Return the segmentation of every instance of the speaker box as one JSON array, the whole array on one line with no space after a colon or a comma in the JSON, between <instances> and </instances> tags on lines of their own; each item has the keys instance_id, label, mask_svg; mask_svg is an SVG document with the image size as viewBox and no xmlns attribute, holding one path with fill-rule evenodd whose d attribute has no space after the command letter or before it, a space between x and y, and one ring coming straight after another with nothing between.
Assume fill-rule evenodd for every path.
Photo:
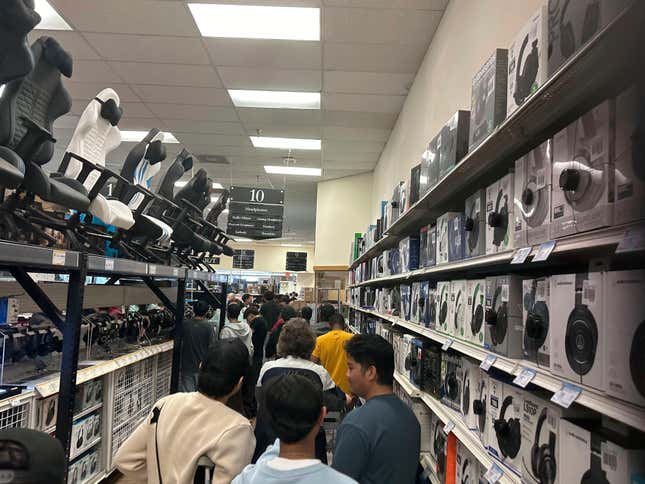
<instances>
[{"instance_id":1,"label":"speaker box","mask_svg":"<svg viewBox=\"0 0 645 484\"><path fill-rule=\"evenodd\" d=\"M610 112L612 102L605 101L586 113L554 136L553 143L551 235L556 238L610 225L613 219L614 185L614 167L610 149L612 141Z\"/></svg>"},{"instance_id":2,"label":"speaker box","mask_svg":"<svg viewBox=\"0 0 645 484\"><path fill-rule=\"evenodd\" d=\"M508 51L504 49L497 49L494 53L480 69L472 80L472 84L469 147L470 152L494 131L494 129L506 118L506 108Z\"/></svg>"},{"instance_id":3,"label":"speaker box","mask_svg":"<svg viewBox=\"0 0 645 484\"><path fill-rule=\"evenodd\" d=\"M464 221L465 240L464 247L464 258L470 258L485 254L486 250L486 190L480 189L465 200Z\"/></svg>"},{"instance_id":4,"label":"speaker box","mask_svg":"<svg viewBox=\"0 0 645 484\"><path fill-rule=\"evenodd\" d=\"M419 268L421 268L434 266L436 261L436 225L428 225L420 229Z\"/></svg>"},{"instance_id":5,"label":"speaker box","mask_svg":"<svg viewBox=\"0 0 645 484\"><path fill-rule=\"evenodd\" d=\"M456 464L456 483L463 484L474 484L483 481L479 481L480 475L483 476L482 470L480 469L481 465L477 459L460 440L457 441ZM484 467L483 472L487 471Z\"/></svg>"},{"instance_id":6,"label":"speaker box","mask_svg":"<svg viewBox=\"0 0 645 484\"><path fill-rule=\"evenodd\" d=\"M485 344L485 319L486 297L486 279L467 280L467 303L465 321L465 339L475 345L483 347Z\"/></svg>"},{"instance_id":7,"label":"speaker box","mask_svg":"<svg viewBox=\"0 0 645 484\"><path fill-rule=\"evenodd\" d=\"M460 406L460 411L464 422L469 429L476 430L478 423L478 416L475 412L473 401L479 398L479 376L481 371L479 367L479 363L464 357L462 360L462 396Z\"/></svg>"},{"instance_id":8,"label":"speaker box","mask_svg":"<svg viewBox=\"0 0 645 484\"><path fill-rule=\"evenodd\" d=\"M449 220L454 217L459 216L460 212L448 212L438 217L436 222L437 232L436 239L437 237L436 263L437 265L449 262Z\"/></svg>"},{"instance_id":9,"label":"speaker box","mask_svg":"<svg viewBox=\"0 0 645 484\"><path fill-rule=\"evenodd\" d=\"M582 384L588 385L602 391L605 387L603 378L605 353L604 288L604 273L597 272L550 276L550 297L553 316L550 328L551 371L555 374Z\"/></svg>"},{"instance_id":10,"label":"speaker box","mask_svg":"<svg viewBox=\"0 0 645 484\"><path fill-rule=\"evenodd\" d=\"M485 346L496 353L509 358L522 358L522 339L523 335L522 312L522 281L520 277L515 275L506 275L486 278L486 304L484 317L485 321Z\"/></svg>"},{"instance_id":11,"label":"speaker box","mask_svg":"<svg viewBox=\"0 0 645 484\"><path fill-rule=\"evenodd\" d=\"M400 310L399 317L406 320L410 320L411 299L411 289L410 285L406 284L402 284L399 286L400 296Z\"/></svg>"},{"instance_id":12,"label":"speaker box","mask_svg":"<svg viewBox=\"0 0 645 484\"><path fill-rule=\"evenodd\" d=\"M513 173L509 173L486 188L486 254L492 254L502 252L513 249L513 231L512 227L514 210L514 178Z\"/></svg>"},{"instance_id":13,"label":"speaker box","mask_svg":"<svg viewBox=\"0 0 645 484\"><path fill-rule=\"evenodd\" d=\"M454 167L468 152L470 117L470 112L465 110L458 110L444 126L441 131L441 141L439 147L439 177L440 179L447 175Z\"/></svg>"},{"instance_id":14,"label":"speaker box","mask_svg":"<svg viewBox=\"0 0 645 484\"><path fill-rule=\"evenodd\" d=\"M550 335L549 330L551 323L550 317L552 310L550 302L550 281L548 276L523 280L522 310L523 332L522 346L524 359L528 360L540 367L550 368Z\"/></svg>"},{"instance_id":15,"label":"speaker box","mask_svg":"<svg viewBox=\"0 0 645 484\"><path fill-rule=\"evenodd\" d=\"M550 240L551 208L551 142L548 140L515 161L514 184L514 247L523 247L529 245L537 245Z\"/></svg>"},{"instance_id":16,"label":"speaker box","mask_svg":"<svg viewBox=\"0 0 645 484\"><path fill-rule=\"evenodd\" d=\"M610 272L606 274L606 290L605 321L612 321L611 329L606 332L606 352L605 377L606 389L608 394L626 401L645 407L645 307L641 300L645 292L645 270L627 271Z\"/></svg>"},{"instance_id":17,"label":"speaker box","mask_svg":"<svg viewBox=\"0 0 645 484\"><path fill-rule=\"evenodd\" d=\"M465 339L466 334L465 332L467 309L467 287L466 280L452 280L450 287L449 324L451 327L449 332L457 338L461 339Z\"/></svg>"},{"instance_id":18,"label":"speaker box","mask_svg":"<svg viewBox=\"0 0 645 484\"><path fill-rule=\"evenodd\" d=\"M523 408L525 391L509 383L504 383L494 379L490 379L489 414L491 424L488 428L489 434L488 440L490 453L512 471L517 474L521 474L522 455L524 447L529 446L533 443L522 438L522 430Z\"/></svg>"},{"instance_id":19,"label":"speaker box","mask_svg":"<svg viewBox=\"0 0 645 484\"><path fill-rule=\"evenodd\" d=\"M507 103L507 116L512 113L528 99L547 80L547 73L548 17L546 4L543 4L531 17L518 33L508 49L508 80Z\"/></svg>"},{"instance_id":20,"label":"speaker box","mask_svg":"<svg viewBox=\"0 0 645 484\"><path fill-rule=\"evenodd\" d=\"M452 409L459 411L461 407L462 388L461 388L463 376L462 359L461 355L454 353L444 353L442 354L441 371L441 379L442 383L441 394L441 401Z\"/></svg>"},{"instance_id":21,"label":"speaker box","mask_svg":"<svg viewBox=\"0 0 645 484\"><path fill-rule=\"evenodd\" d=\"M615 150L615 217L614 221L617 225L645 218L645 161L643 153L645 144L643 140L645 136L645 95L639 94L636 87L632 87L616 97L616 127ZM641 139L640 143L634 141Z\"/></svg>"},{"instance_id":22,"label":"speaker box","mask_svg":"<svg viewBox=\"0 0 645 484\"><path fill-rule=\"evenodd\" d=\"M420 242L419 237L408 236L402 239L399 243L399 249L401 264L401 273L406 273L419 268L419 258Z\"/></svg>"},{"instance_id":23,"label":"speaker box","mask_svg":"<svg viewBox=\"0 0 645 484\"><path fill-rule=\"evenodd\" d=\"M463 259L465 254L465 238L464 215L465 214L461 213L448 219L448 241L449 245L448 250L448 258L450 262L455 262Z\"/></svg>"},{"instance_id":24,"label":"speaker box","mask_svg":"<svg viewBox=\"0 0 645 484\"><path fill-rule=\"evenodd\" d=\"M453 326L451 319L450 321L451 305L451 281L439 281L437 284L437 294L438 302L436 315L437 315L436 329L446 334L453 335L451 331Z\"/></svg>"}]
</instances>

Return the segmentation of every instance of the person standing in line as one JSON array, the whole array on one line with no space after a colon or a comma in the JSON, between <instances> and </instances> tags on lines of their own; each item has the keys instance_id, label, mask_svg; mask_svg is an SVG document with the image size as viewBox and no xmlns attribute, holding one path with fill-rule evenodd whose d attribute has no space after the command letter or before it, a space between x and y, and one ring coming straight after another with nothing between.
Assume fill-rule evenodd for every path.
<instances>
[{"instance_id":1,"label":"person standing in line","mask_svg":"<svg viewBox=\"0 0 645 484\"><path fill-rule=\"evenodd\" d=\"M311 324L311 320L313 313L312 309L308 306L304 306L300 311L300 316L304 319L310 324Z\"/></svg>"},{"instance_id":2,"label":"person standing in line","mask_svg":"<svg viewBox=\"0 0 645 484\"><path fill-rule=\"evenodd\" d=\"M5 428L0 431L0 474L2 478L1 482L18 484L22 483L37 484L65 484L67 465L64 449L59 440L44 432L25 428ZM70 483L73 476L70 472Z\"/></svg>"},{"instance_id":3,"label":"person standing in line","mask_svg":"<svg viewBox=\"0 0 645 484\"><path fill-rule=\"evenodd\" d=\"M266 348L266 354L267 358L272 358L276 356L276 350L281 331L284 324L291 319L295 318L297 314L294 308L291 306L286 305L281 308L280 317L270 330Z\"/></svg>"},{"instance_id":4,"label":"person standing in line","mask_svg":"<svg viewBox=\"0 0 645 484\"><path fill-rule=\"evenodd\" d=\"M317 322L311 326L317 336L324 335L330 331L330 327L329 323L332 316L336 311L333 305L326 303L318 306L317 317Z\"/></svg>"},{"instance_id":5,"label":"person standing in line","mask_svg":"<svg viewBox=\"0 0 645 484\"><path fill-rule=\"evenodd\" d=\"M265 320L259 313L257 306L251 305L245 310L245 318L252 331L252 339L254 352L247 384L249 394L246 397L244 403L245 414L250 418L254 418L257 413L257 402L255 396L255 388L264 357L264 345L267 334L267 329Z\"/></svg>"},{"instance_id":6,"label":"person standing in line","mask_svg":"<svg viewBox=\"0 0 645 484\"><path fill-rule=\"evenodd\" d=\"M280 313L280 309L278 305L274 300L274 293L271 291L266 291L264 294L264 302L261 306L260 313L264 318L267 324L267 328L272 328L278 320Z\"/></svg>"},{"instance_id":7,"label":"person standing in line","mask_svg":"<svg viewBox=\"0 0 645 484\"><path fill-rule=\"evenodd\" d=\"M353 336L345 345L348 365L347 376L352 393L366 400L364 405L348 413L337 431L335 448L332 465L337 470L364 484L388 483L415 484L420 451L420 425L412 410L393 393L394 353L392 345L380 335L361 334Z\"/></svg>"},{"instance_id":8,"label":"person standing in line","mask_svg":"<svg viewBox=\"0 0 645 484\"><path fill-rule=\"evenodd\" d=\"M180 364L180 371L179 392L194 392L197 388L197 376L199 371L199 367L206 357L209 348L217 339L217 327L207 320L207 314L209 310L209 306L205 301L199 300L194 303L193 307L194 317L183 322Z\"/></svg>"},{"instance_id":9,"label":"person standing in line","mask_svg":"<svg viewBox=\"0 0 645 484\"><path fill-rule=\"evenodd\" d=\"M312 361L320 364L327 370L338 387L346 394L350 393L349 383L347 377L347 359L345 349L345 344L353 335L345 331L345 319L340 313L334 313L330 319L330 324L331 330L327 333L317 338L316 342L316 346L312 354Z\"/></svg>"},{"instance_id":10,"label":"person standing in line","mask_svg":"<svg viewBox=\"0 0 645 484\"><path fill-rule=\"evenodd\" d=\"M252 332L250 327L246 321L240 321L239 317L242 310L242 305L236 302L228 303L227 312L227 320L220 333L220 339L240 338L247 348L249 352L250 357L252 357L254 353L254 347L252 341Z\"/></svg>"}]
</instances>

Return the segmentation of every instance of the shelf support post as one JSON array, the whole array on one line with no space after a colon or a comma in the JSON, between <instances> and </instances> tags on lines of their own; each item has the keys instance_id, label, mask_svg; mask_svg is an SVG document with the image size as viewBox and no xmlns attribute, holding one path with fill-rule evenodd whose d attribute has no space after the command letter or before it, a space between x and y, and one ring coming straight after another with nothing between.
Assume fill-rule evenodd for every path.
<instances>
[{"instance_id":1,"label":"shelf support post","mask_svg":"<svg viewBox=\"0 0 645 484\"><path fill-rule=\"evenodd\" d=\"M176 315L177 307L159 287L155 282L153 278L146 276L142 277L143 281L149 288L158 298L164 306Z\"/></svg>"},{"instance_id":2,"label":"shelf support post","mask_svg":"<svg viewBox=\"0 0 645 484\"><path fill-rule=\"evenodd\" d=\"M179 371L181 356L181 346L183 334L183 328L185 301L185 295L186 279L183 278L178 279L176 308L175 313L175 319L174 340L172 366L171 374L170 393L175 393L178 391L179 379Z\"/></svg>"}]
</instances>

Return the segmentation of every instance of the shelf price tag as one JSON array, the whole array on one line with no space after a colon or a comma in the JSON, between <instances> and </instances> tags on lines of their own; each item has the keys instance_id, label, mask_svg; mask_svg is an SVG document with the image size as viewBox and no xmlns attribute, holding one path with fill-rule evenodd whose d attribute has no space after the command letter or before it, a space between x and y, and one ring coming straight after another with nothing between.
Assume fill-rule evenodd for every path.
<instances>
[{"instance_id":1,"label":"shelf price tag","mask_svg":"<svg viewBox=\"0 0 645 484\"><path fill-rule=\"evenodd\" d=\"M637 225L639 226L627 228L623 237L616 248L615 253L623 253L643 250L645 247L645 226L641 225Z\"/></svg>"},{"instance_id":2,"label":"shelf price tag","mask_svg":"<svg viewBox=\"0 0 645 484\"><path fill-rule=\"evenodd\" d=\"M518 249L514 255L514 256L511 261L510 264L520 264L524 263L530 254L532 250L532 247L528 246L530 247L526 247Z\"/></svg>"},{"instance_id":3,"label":"shelf price tag","mask_svg":"<svg viewBox=\"0 0 645 484\"><path fill-rule=\"evenodd\" d=\"M488 371L492 365L493 365L497 358L497 356L493 354L489 354L480 364L479 367L485 371Z\"/></svg>"},{"instance_id":4,"label":"shelf price tag","mask_svg":"<svg viewBox=\"0 0 645 484\"><path fill-rule=\"evenodd\" d=\"M525 388L533 379L536 375L535 371L529 368L523 368L513 381L513 383L523 388Z\"/></svg>"},{"instance_id":5,"label":"shelf price tag","mask_svg":"<svg viewBox=\"0 0 645 484\"><path fill-rule=\"evenodd\" d=\"M148 267L150 276L151 275L156 275L157 269L156 265L152 264L151 263Z\"/></svg>"},{"instance_id":6,"label":"shelf price tag","mask_svg":"<svg viewBox=\"0 0 645 484\"><path fill-rule=\"evenodd\" d=\"M443 351L447 351L452 345L453 344L453 340L452 339L448 339L443 343L442 348Z\"/></svg>"},{"instance_id":7,"label":"shelf price tag","mask_svg":"<svg viewBox=\"0 0 645 484\"><path fill-rule=\"evenodd\" d=\"M490 484L494 484L498 482L504 474L502 470L497 464L493 462L491 466L484 475L484 479Z\"/></svg>"},{"instance_id":8,"label":"shelf price tag","mask_svg":"<svg viewBox=\"0 0 645 484\"><path fill-rule=\"evenodd\" d=\"M446 435L450 434L455 427L455 424L453 420L449 421L444 425L443 430Z\"/></svg>"},{"instance_id":9,"label":"shelf price tag","mask_svg":"<svg viewBox=\"0 0 645 484\"><path fill-rule=\"evenodd\" d=\"M552 395L551 401L565 408L569 408L571 404L575 401L582 391L582 388L573 384L563 382L561 389Z\"/></svg>"},{"instance_id":10,"label":"shelf price tag","mask_svg":"<svg viewBox=\"0 0 645 484\"><path fill-rule=\"evenodd\" d=\"M532 260L532 262L546 261L555 247L556 245L556 241L548 241L541 244L536 255Z\"/></svg>"},{"instance_id":11,"label":"shelf price tag","mask_svg":"<svg viewBox=\"0 0 645 484\"><path fill-rule=\"evenodd\" d=\"M66 251L62 250L53 250L52 253L52 265L57 266L63 266L65 265L66 255Z\"/></svg>"},{"instance_id":12,"label":"shelf price tag","mask_svg":"<svg viewBox=\"0 0 645 484\"><path fill-rule=\"evenodd\" d=\"M105 270L108 271L114 271L115 264L115 260L112 258L106 258L105 261Z\"/></svg>"}]
</instances>

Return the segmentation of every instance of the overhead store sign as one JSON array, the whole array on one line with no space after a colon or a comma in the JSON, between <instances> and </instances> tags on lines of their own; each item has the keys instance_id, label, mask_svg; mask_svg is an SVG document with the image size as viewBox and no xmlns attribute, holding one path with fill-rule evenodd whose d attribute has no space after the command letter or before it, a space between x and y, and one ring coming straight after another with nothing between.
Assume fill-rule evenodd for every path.
<instances>
[{"instance_id":1,"label":"overhead store sign","mask_svg":"<svg viewBox=\"0 0 645 484\"><path fill-rule=\"evenodd\" d=\"M227 226L227 235L238 236L254 239L282 238L284 203L284 190L279 190L259 188L233 186L230 190L228 219Z\"/></svg>"},{"instance_id":2,"label":"overhead store sign","mask_svg":"<svg viewBox=\"0 0 645 484\"><path fill-rule=\"evenodd\" d=\"M233 269L254 269L254 258L255 250L235 250L233 257Z\"/></svg>"}]
</instances>

